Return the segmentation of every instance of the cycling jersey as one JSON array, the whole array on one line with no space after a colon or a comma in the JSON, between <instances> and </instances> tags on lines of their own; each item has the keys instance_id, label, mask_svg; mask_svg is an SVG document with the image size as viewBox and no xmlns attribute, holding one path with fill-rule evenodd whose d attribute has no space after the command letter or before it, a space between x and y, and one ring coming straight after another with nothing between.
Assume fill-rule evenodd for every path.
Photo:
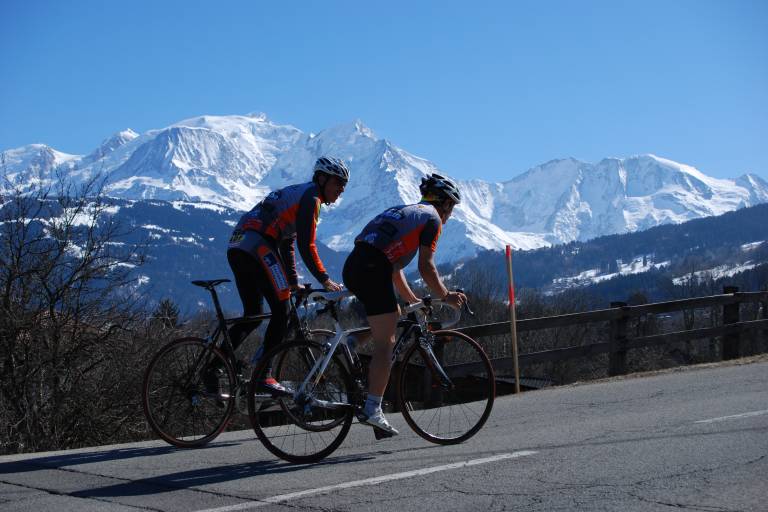
<instances>
[{"instance_id":1,"label":"cycling jersey","mask_svg":"<svg viewBox=\"0 0 768 512\"><path fill-rule=\"evenodd\" d=\"M356 238L355 242L364 242L375 247L385 254L388 260L397 268L404 268L412 260L420 245L429 246L434 253L441 232L442 224L441 219L435 207L428 202L421 202L416 204L396 206L388 209L373 219Z\"/></svg>"},{"instance_id":2,"label":"cycling jersey","mask_svg":"<svg viewBox=\"0 0 768 512\"><path fill-rule=\"evenodd\" d=\"M264 238L273 241L286 267L289 284L298 284L293 243L297 242L299 251L307 268L320 283L325 282L329 277L319 257L315 240L321 202L319 187L311 182L286 187L272 192L256 205L253 209L242 216L235 228L229 242L229 249L240 249L258 257L259 248L264 242ZM262 236L252 236L257 233Z\"/></svg>"}]
</instances>

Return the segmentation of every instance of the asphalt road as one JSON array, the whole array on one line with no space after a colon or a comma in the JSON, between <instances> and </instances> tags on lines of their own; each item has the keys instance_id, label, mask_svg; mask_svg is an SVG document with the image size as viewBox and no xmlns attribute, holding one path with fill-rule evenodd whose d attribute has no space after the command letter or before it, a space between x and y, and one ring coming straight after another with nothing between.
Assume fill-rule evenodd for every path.
<instances>
[{"instance_id":1,"label":"asphalt road","mask_svg":"<svg viewBox=\"0 0 768 512\"><path fill-rule=\"evenodd\" d=\"M693 368L659 374L556 388L498 399L488 424L474 438L459 446L447 447L431 445L412 433L397 414L390 418L403 433L396 438L375 442L370 428L357 424L340 449L323 463L309 466L292 465L273 458L248 431L227 433L203 450L177 450L160 441L0 458L0 511L132 511L136 510L230 512L241 510L405 511L514 510L537 511L576 510L622 510L768 511L768 361L749 364Z\"/></svg>"}]
</instances>

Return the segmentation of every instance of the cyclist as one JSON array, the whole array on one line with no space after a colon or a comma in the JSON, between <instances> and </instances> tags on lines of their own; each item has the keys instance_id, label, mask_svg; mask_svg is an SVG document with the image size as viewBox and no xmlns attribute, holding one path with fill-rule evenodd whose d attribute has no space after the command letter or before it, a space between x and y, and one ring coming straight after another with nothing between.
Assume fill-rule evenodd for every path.
<instances>
[{"instance_id":1,"label":"cyclist","mask_svg":"<svg viewBox=\"0 0 768 512\"><path fill-rule=\"evenodd\" d=\"M467 300L463 293L447 291L438 274L433 258L442 228L450 216L455 205L460 203L459 189L450 179L437 174L432 174L422 179L420 186L422 198L419 203L392 207L375 217L356 238L354 249L345 262L342 281L364 305L375 346L369 370L369 388L365 406L358 416L360 421L394 435L398 433L387 421L382 412L381 404L390 374L395 333L399 312L394 289L410 304L419 300L406 282L403 269L419 251L418 267L420 274L435 296L459 307Z\"/></svg>"},{"instance_id":2,"label":"cyclist","mask_svg":"<svg viewBox=\"0 0 768 512\"><path fill-rule=\"evenodd\" d=\"M263 353L273 348L283 340L288 325L290 292L299 289L296 269L294 241L307 268L327 291L338 291L343 287L330 279L318 254L315 239L321 203L332 204L339 198L349 179L349 170L342 160L325 156L316 160L312 182L289 186L270 193L250 211L243 215L236 226L229 241L227 256L243 306L245 316L263 313L263 298L268 302L272 314L259 352ZM229 332L235 350L258 324L233 325ZM287 391L268 372L263 387L276 392ZM206 387L218 389L218 379L216 375L207 375Z\"/></svg>"}]
</instances>

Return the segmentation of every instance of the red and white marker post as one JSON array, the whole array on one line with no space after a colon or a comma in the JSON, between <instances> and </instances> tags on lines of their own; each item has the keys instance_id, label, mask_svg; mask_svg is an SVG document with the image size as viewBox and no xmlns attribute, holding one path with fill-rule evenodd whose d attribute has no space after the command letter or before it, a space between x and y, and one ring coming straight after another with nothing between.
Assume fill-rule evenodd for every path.
<instances>
[{"instance_id":1,"label":"red and white marker post","mask_svg":"<svg viewBox=\"0 0 768 512\"><path fill-rule=\"evenodd\" d=\"M513 272L512 267L511 245L506 245L506 254L507 268L509 283L508 291L509 299L510 323L511 339L515 381L515 393L520 394L520 381L516 324L515 298Z\"/></svg>"}]
</instances>

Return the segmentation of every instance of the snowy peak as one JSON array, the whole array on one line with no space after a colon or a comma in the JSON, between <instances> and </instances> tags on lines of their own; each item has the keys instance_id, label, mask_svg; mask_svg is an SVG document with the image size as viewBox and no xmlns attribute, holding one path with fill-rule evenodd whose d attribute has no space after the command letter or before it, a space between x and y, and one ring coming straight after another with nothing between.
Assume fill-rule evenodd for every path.
<instances>
[{"instance_id":1,"label":"snowy peak","mask_svg":"<svg viewBox=\"0 0 768 512\"><path fill-rule=\"evenodd\" d=\"M768 202L768 182L756 175L750 173L741 176L735 180L736 185L742 187L750 193L750 204L756 204L766 202Z\"/></svg>"},{"instance_id":2,"label":"snowy peak","mask_svg":"<svg viewBox=\"0 0 768 512\"><path fill-rule=\"evenodd\" d=\"M375 141L377 138L373 131L365 125L362 121L358 119L350 123L344 123L333 126L322 131L314 137L343 141L353 144L360 138L370 139Z\"/></svg>"},{"instance_id":3,"label":"snowy peak","mask_svg":"<svg viewBox=\"0 0 768 512\"><path fill-rule=\"evenodd\" d=\"M35 183L46 182L58 172L65 175L75 166L81 157L76 155L60 152L44 144L32 144L5 151L0 154L0 190L5 185L4 181L15 187L19 187L23 190Z\"/></svg>"},{"instance_id":4,"label":"snowy peak","mask_svg":"<svg viewBox=\"0 0 768 512\"><path fill-rule=\"evenodd\" d=\"M263 113L244 116L201 116L184 120L163 129L150 131L140 137L134 151L110 170L110 193L118 197L131 198L152 198L170 200L204 200L243 209L257 201L270 190L259 183L281 155L289 151L304 135L294 127L273 124Z\"/></svg>"},{"instance_id":5,"label":"snowy peak","mask_svg":"<svg viewBox=\"0 0 768 512\"><path fill-rule=\"evenodd\" d=\"M628 187L627 192L628 196L643 196L656 193L665 188L676 188L686 192L711 195L713 187L717 189L718 185L713 178L709 178L695 168L651 155L645 155L632 157L622 161L623 168L626 170Z\"/></svg>"},{"instance_id":6,"label":"snowy peak","mask_svg":"<svg viewBox=\"0 0 768 512\"><path fill-rule=\"evenodd\" d=\"M172 126L157 133L149 140L138 147L125 163L113 170L110 176L111 192L121 197L135 197L165 199L204 200L218 202L229 194L227 186L232 180L255 186L264 168L253 154L243 153L240 146L234 142L235 138L206 128L185 126Z\"/></svg>"},{"instance_id":7,"label":"snowy peak","mask_svg":"<svg viewBox=\"0 0 768 512\"><path fill-rule=\"evenodd\" d=\"M84 156L83 162L87 164L95 162L113 153L115 150L139 137L139 134L138 134L128 127L128 129L118 132L109 138L104 140L97 149L85 157Z\"/></svg>"},{"instance_id":8,"label":"snowy peak","mask_svg":"<svg viewBox=\"0 0 768 512\"><path fill-rule=\"evenodd\" d=\"M542 234L549 243L561 243L576 240L585 240L602 235L639 230L670 222L678 223L695 218L719 214L768 200L760 181L743 178L736 180L715 179L706 175L695 168L653 155L639 155L623 159L607 158L595 164L569 159L554 160L536 167L505 183L493 199L494 206L490 221L508 231L522 231Z\"/></svg>"},{"instance_id":9,"label":"snowy peak","mask_svg":"<svg viewBox=\"0 0 768 512\"><path fill-rule=\"evenodd\" d=\"M363 149L365 151L374 151L378 140L372 130L368 129L361 121L354 121L356 122L337 125L326 129L311 137L308 142L308 147L312 149L318 156L322 154L329 154L346 160L350 160Z\"/></svg>"},{"instance_id":10,"label":"snowy peak","mask_svg":"<svg viewBox=\"0 0 768 512\"><path fill-rule=\"evenodd\" d=\"M205 115L183 120L170 126L166 129L177 127L198 128L211 131L246 144L251 148L259 142L269 144L274 143L281 144L285 143L286 139L290 142L302 135L301 131L289 125L279 125L270 121L264 113L253 113L244 116L238 115L223 116Z\"/></svg>"},{"instance_id":11,"label":"snowy peak","mask_svg":"<svg viewBox=\"0 0 768 512\"><path fill-rule=\"evenodd\" d=\"M131 129L129 128L119 132L110 139L119 145L122 145L133 140L140 135Z\"/></svg>"}]
</instances>

